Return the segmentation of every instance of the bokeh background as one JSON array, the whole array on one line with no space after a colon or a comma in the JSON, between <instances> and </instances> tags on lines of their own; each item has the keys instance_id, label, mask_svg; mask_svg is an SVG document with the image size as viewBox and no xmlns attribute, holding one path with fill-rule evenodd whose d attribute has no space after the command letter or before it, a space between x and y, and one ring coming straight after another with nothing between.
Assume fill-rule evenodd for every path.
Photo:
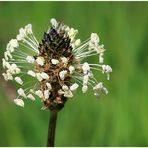
<instances>
[{"instance_id":1,"label":"bokeh background","mask_svg":"<svg viewBox=\"0 0 148 148\"><path fill-rule=\"evenodd\" d=\"M65 23L79 30L78 38L84 40L88 38L92 32L96 32L99 34L101 41L105 46L106 50L105 55L105 63L110 64L113 69L113 73L111 74L110 81L107 81L104 75L95 73L97 78L104 81L104 82L109 91L108 95L102 97L99 101L94 97L92 91L89 91L85 96L79 90L73 99L67 102L64 109L59 113L56 134L56 146L148 146L148 44L148 2L0 2L0 58L2 58L8 41L16 36L19 29L29 23L32 23L34 33L39 41L42 39L43 34L47 29L49 24L49 20L54 17L59 20L64 20ZM15 84L4 82L2 77L0 77L0 146L46 146L48 124L50 113L47 111L41 111L42 104L39 100L34 102L28 101L25 102L25 108L21 108L13 104L13 98L15 95ZM89 58L88 62L97 62L97 58ZM4 72L0 64L0 73Z\"/></svg>"}]
</instances>

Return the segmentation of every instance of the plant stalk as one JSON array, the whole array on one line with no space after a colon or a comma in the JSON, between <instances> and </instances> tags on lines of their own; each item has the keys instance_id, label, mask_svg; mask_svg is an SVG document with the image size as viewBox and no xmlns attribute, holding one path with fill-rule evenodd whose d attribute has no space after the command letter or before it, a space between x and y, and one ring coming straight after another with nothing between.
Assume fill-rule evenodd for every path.
<instances>
[{"instance_id":1,"label":"plant stalk","mask_svg":"<svg viewBox=\"0 0 148 148\"><path fill-rule=\"evenodd\" d=\"M48 147L54 147L55 138L56 124L58 111L54 110L53 109L50 113L50 117L48 131L47 148Z\"/></svg>"}]
</instances>

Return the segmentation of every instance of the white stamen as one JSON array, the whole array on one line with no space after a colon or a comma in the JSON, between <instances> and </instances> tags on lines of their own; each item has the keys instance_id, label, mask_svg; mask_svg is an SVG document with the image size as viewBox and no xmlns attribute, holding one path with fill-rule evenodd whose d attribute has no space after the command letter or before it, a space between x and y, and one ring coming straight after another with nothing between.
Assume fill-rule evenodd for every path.
<instances>
[{"instance_id":1,"label":"white stamen","mask_svg":"<svg viewBox=\"0 0 148 148\"><path fill-rule=\"evenodd\" d=\"M14 99L14 103L19 106L24 107L24 101L21 99Z\"/></svg>"},{"instance_id":2,"label":"white stamen","mask_svg":"<svg viewBox=\"0 0 148 148\"><path fill-rule=\"evenodd\" d=\"M44 95L45 99L49 99L50 92L48 91L50 90L44 90Z\"/></svg>"},{"instance_id":3,"label":"white stamen","mask_svg":"<svg viewBox=\"0 0 148 148\"><path fill-rule=\"evenodd\" d=\"M4 73L2 74L4 78L6 81L11 80L13 80L13 78L12 74L11 74L7 72L8 73Z\"/></svg>"},{"instance_id":4,"label":"white stamen","mask_svg":"<svg viewBox=\"0 0 148 148\"><path fill-rule=\"evenodd\" d=\"M94 87L93 88L94 91L100 90L104 87L103 86L102 82L99 83Z\"/></svg>"},{"instance_id":5,"label":"white stamen","mask_svg":"<svg viewBox=\"0 0 148 148\"><path fill-rule=\"evenodd\" d=\"M75 67L73 66L69 66L69 70L70 74L73 74L75 70Z\"/></svg>"},{"instance_id":6,"label":"white stamen","mask_svg":"<svg viewBox=\"0 0 148 148\"><path fill-rule=\"evenodd\" d=\"M83 93L86 93L88 89L88 86L87 85L83 85L82 90Z\"/></svg>"},{"instance_id":7,"label":"white stamen","mask_svg":"<svg viewBox=\"0 0 148 148\"><path fill-rule=\"evenodd\" d=\"M104 59L103 57L104 53L100 53L99 58L99 63L103 63Z\"/></svg>"},{"instance_id":8,"label":"white stamen","mask_svg":"<svg viewBox=\"0 0 148 148\"><path fill-rule=\"evenodd\" d=\"M64 94L65 97L72 98L73 97L73 93L69 90L67 91L65 91Z\"/></svg>"},{"instance_id":9,"label":"white stamen","mask_svg":"<svg viewBox=\"0 0 148 148\"><path fill-rule=\"evenodd\" d=\"M11 66L4 58L2 59L3 65L4 70L6 67L8 70Z\"/></svg>"},{"instance_id":10,"label":"white stamen","mask_svg":"<svg viewBox=\"0 0 148 148\"><path fill-rule=\"evenodd\" d=\"M22 79L19 77L15 77L15 81L19 84L22 85L23 83Z\"/></svg>"},{"instance_id":11,"label":"white stamen","mask_svg":"<svg viewBox=\"0 0 148 148\"><path fill-rule=\"evenodd\" d=\"M25 30L27 34L32 34L32 26L33 25L29 24L25 26Z\"/></svg>"},{"instance_id":12,"label":"white stamen","mask_svg":"<svg viewBox=\"0 0 148 148\"><path fill-rule=\"evenodd\" d=\"M51 62L54 66L55 65L59 64L59 61L56 59L52 59Z\"/></svg>"},{"instance_id":13,"label":"white stamen","mask_svg":"<svg viewBox=\"0 0 148 148\"><path fill-rule=\"evenodd\" d=\"M55 18L52 18L50 21L53 27L55 28L59 25L58 24Z\"/></svg>"},{"instance_id":14,"label":"white stamen","mask_svg":"<svg viewBox=\"0 0 148 148\"><path fill-rule=\"evenodd\" d=\"M61 57L61 59L64 64L68 64L68 59L65 57Z\"/></svg>"},{"instance_id":15,"label":"white stamen","mask_svg":"<svg viewBox=\"0 0 148 148\"><path fill-rule=\"evenodd\" d=\"M9 42L11 47L12 46L13 48L17 48L19 45L17 40L15 39L11 39Z\"/></svg>"},{"instance_id":16,"label":"white stamen","mask_svg":"<svg viewBox=\"0 0 148 148\"><path fill-rule=\"evenodd\" d=\"M85 62L82 67L84 75L85 74L87 74L90 70L89 64L86 62Z\"/></svg>"},{"instance_id":17,"label":"white stamen","mask_svg":"<svg viewBox=\"0 0 148 148\"><path fill-rule=\"evenodd\" d=\"M101 92L106 95L108 94L108 92L107 88L103 87L102 86Z\"/></svg>"},{"instance_id":18,"label":"white stamen","mask_svg":"<svg viewBox=\"0 0 148 148\"><path fill-rule=\"evenodd\" d=\"M62 70L59 74L61 80L64 80L67 73L67 70Z\"/></svg>"},{"instance_id":19,"label":"white stamen","mask_svg":"<svg viewBox=\"0 0 148 148\"><path fill-rule=\"evenodd\" d=\"M62 88L64 91L68 91L69 89L67 85L63 85Z\"/></svg>"},{"instance_id":20,"label":"white stamen","mask_svg":"<svg viewBox=\"0 0 148 148\"><path fill-rule=\"evenodd\" d=\"M26 73L29 75L33 77L37 76L36 75L36 73L34 71L30 70Z\"/></svg>"},{"instance_id":21,"label":"white stamen","mask_svg":"<svg viewBox=\"0 0 148 148\"><path fill-rule=\"evenodd\" d=\"M81 44L81 40L79 39L78 38L75 42L75 45L76 47L80 45Z\"/></svg>"},{"instance_id":22,"label":"white stamen","mask_svg":"<svg viewBox=\"0 0 148 148\"><path fill-rule=\"evenodd\" d=\"M32 94L28 94L30 95L27 95L27 99L28 98L33 101L35 100L35 98Z\"/></svg>"},{"instance_id":23,"label":"white stamen","mask_svg":"<svg viewBox=\"0 0 148 148\"><path fill-rule=\"evenodd\" d=\"M76 83L74 83L71 87L70 85L70 90L73 91L74 91L80 86Z\"/></svg>"},{"instance_id":24,"label":"white stamen","mask_svg":"<svg viewBox=\"0 0 148 148\"><path fill-rule=\"evenodd\" d=\"M4 56L7 61L9 58L12 59L12 55L11 55L10 51L6 51L5 53L4 51Z\"/></svg>"},{"instance_id":25,"label":"white stamen","mask_svg":"<svg viewBox=\"0 0 148 148\"><path fill-rule=\"evenodd\" d=\"M38 81L42 81L43 79L40 73L36 73L36 78L37 76Z\"/></svg>"},{"instance_id":26,"label":"white stamen","mask_svg":"<svg viewBox=\"0 0 148 148\"><path fill-rule=\"evenodd\" d=\"M42 57L37 57L36 61L39 65L43 66L45 61L46 60Z\"/></svg>"},{"instance_id":27,"label":"white stamen","mask_svg":"<svg viewBox=\"0 0 148 148\"><path fill-rule=\"evenodd\" d=\"M34 57L30 56L27 56L26 59L28 63L34 63L35 60Z\"/></svg>"},{"instance_id":28,"label":"white stamen","mask_svg":"<svg viewBox=\"0 0 148 148\"><path fill-rule=\"evenodd\" d=\"M113 72L112 71L112 68L108 65L102 65L102 69L103 71L102 72L107 74L107 78L109 81L109 73Z\"/></svg>"},{"instance_id":29,"label":"white stamen","mask_svg":"<svg viewBox=\"0 0 148 148\"><path fill-rule=\"evenodd\" d=\"M53 89L52 88L51 84L47 82L46 85L47 86L49 91Z\"/></svg>"},{"instance_id":30,"label":"white stamen","mask_svg":"<svg viewBox=\"0 0 148 148\"><path fill-rule=\"evenodd\" d=\"M42 78L48 80L49 79L49 75L47 73L43 72L42 71L41 76Z\"/></svg>"},{"instance_id":31,"label":"white stamen","mask_svg":"<svg viewBox=\"0 0 148 148\"><path fill-rule=\"evenodd\" d=\"M26 98L26 95L23 89L21 88L19 89L17 90L19 91L17 91L19 95L25 98Z\"/></svg>"},{"instance_id":32,"label":"white stamen","mask_svg":"<svg viewBox=\"0 0 148 148\"><path fill-rule=\"evenodd\" d=\"M88 84L89 76L88 75L84 75L83 80L83 85L87 85Z\"/></svg>"},{"instance_id":33,"label":"white stamen","mask_svg":"<svg viewBox=\"0 0 148 148\"><path fill-rule=\"evenodd\" d=\"M43 98L43 94L41 90L37 90L36 92L35 90L35 94L41 98Z\"/></svg>"}]
</instances>

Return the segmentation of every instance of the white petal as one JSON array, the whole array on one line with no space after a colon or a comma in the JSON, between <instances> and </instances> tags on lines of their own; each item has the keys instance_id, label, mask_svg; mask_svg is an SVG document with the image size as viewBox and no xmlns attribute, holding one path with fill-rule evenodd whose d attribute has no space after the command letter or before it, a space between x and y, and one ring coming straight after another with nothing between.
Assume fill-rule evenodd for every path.
<instances>
[{"instance_id":1,"label":"white petal","mask_svg":"<svg viewBox=\"0 0 148 148\"><path fill-rule=\"evenodd\" d=\"M74 83L71 87L70 85L70 90L73 91L74 91L80 86L76 83Z\"/></svg>"},{"instance_id":2,"label":"white petal","mask_svg":"<svg viewBox=\"0 0 148 148\"><path fill-rule=\"evenodd\" d=\"M14 99L14 103L19 106L24 107L24 101L21 99Z\"/></svg>"},{"instance_id":3,"label":"white petal","mask_svg":"<svg viewBox=\"0 0 148 148\"><path fill-rule=\"evenodd\" d=\"M15 77L15 81L19 84L22 85L23 83L22 79L19 77Z\"/></svg>"}]
</instances>

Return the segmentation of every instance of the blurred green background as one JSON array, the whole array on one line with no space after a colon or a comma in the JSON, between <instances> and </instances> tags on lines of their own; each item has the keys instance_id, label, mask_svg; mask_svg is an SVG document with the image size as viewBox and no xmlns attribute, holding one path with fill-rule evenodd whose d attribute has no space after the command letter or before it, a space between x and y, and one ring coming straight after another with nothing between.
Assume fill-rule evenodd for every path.
<instances>
[{"instance_id":1,"label":"blurred green background","mask_svg":"<svg viewBox=\"0 0 148 148\"><path fill-rule=\"evenodd\" d=\"M59 20L64 20L65 24L78 29L79 33L77 37L83 40L87 39L90 36L91 32L96 32L99 34L101 41L105 46L105 63L110 64L113 69L113 73L111 74L110 81L107 81L104 75L96 73L96 77L104 81L105 84L109 91L108 95L103 97L99 100L96 99L91 91L84 96L79 90L73 99L67 102L64 109L59 113L56 134L56 146L148 146L148 50L147 44L148 42L148 2L0 2L0 58L2 58L8 41L16 36L19 29L29 23L32 23L34 33L39 41L42 39L43 34L47 29L49 24L49 20L54 17ZM14 105L12 100L15 93L14 84L4 82L1 76L0 87L0 146L46 146L48 123L50 113L47 111L41 111L42 103L39 101L32 102L27 100L24 109ZM91 62L98 61L94 58L87 59ZM0 72L2 72L2 66L0 66Z\"/></svg>"}]
</instances>

